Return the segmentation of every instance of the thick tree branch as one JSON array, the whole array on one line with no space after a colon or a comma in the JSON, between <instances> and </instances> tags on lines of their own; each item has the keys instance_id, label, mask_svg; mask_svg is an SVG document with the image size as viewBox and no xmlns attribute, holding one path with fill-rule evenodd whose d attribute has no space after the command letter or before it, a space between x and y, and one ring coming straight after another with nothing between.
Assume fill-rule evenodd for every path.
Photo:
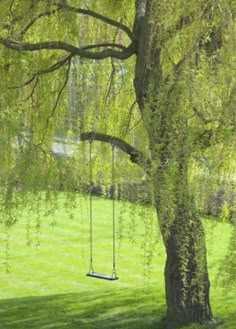
<instances>
[{"instance_id":1,"label":"thick tree branch","mask_svg":"<svg viewBox=\"0 0 236 329\"><path fill-rule=\"evenodd\" d=\"M141 18L145 16L146 8L147 0L136 0L135 3L135 9L136 13L135 16L135 20L139 20Z\"/></svg>"},{"instance_id":2,"label":"thick tree branch","mask_svg":"<svg viewBox=\"0 0 236 329\"><path fill-rule=\"evenodd\" d=\"M110 42L103 42L105 43L100 43L88 45L81 48L83 50L89 50L99 48L103 48L108 47L121 49L121 50L125 51L127 48L121 44Z\"/></svg>"},{"instance_id":3,"label":"thick tree branch","mask_svg":"<svg viewBox=\"0 0 236 329\"><path fill-rule=\"evenodd\" d=\"M110 57L120 59L127 59L135 53L134 45L131 43L128 47L123 49L122 51L109 48L100 51L94 52L86 50L87 47L93 48L97 46L96 45L79 48L75 46L62 41L52 41L33 43L24 43L16 41L11 39L5 38L0 37L0 43L6 47L18 51L34 51L47 50L45 49L52 50L63 50L68 52L72 55L76 55L81 57L90 59L101 60Z\"/></svg>"},{"instance_id":4,"label":"thick tree branch","mask_svg":"<svg viewBox=\"0 0 236 329\"><path fill-rule=\"evenodd\" d=\"M107 24L118 28L125 32L129 37L132 41L133 39L133 32L126 26L120 22L118 22L112 19L98 13L94 11L87 9L77 8L69 5L63 2L58 4L58 8L59 8L72 12L85 15L90 16L99 20L102 21Z\"/></svg>"},{"instance_id":5,"label":"thick tree branch","mask_svg":"<svg viewBox=\"0 0 236 329\"><path fill-rule=\"evenodd\" d=\"M123 140L117 137L101 133L93 132L88 132L86 133L81 133L80 138L81 141L99 141L112 144L113 145L121 150L125 153L129 155L131 162L132 162L138 165L144 169L146 173L150 173L151 165L151 159L146 156L143 152L137 149Z\"/></svg>"},{"instance_id":6,"label":"thick tree branch","mask_svg":"<svg viewBox=\"0 0 236 329\"><path fill-rule=\"evenodd\" d=\"M146 9L147 0L136 0L135 3L135 15L133 27L134 35L134 41L136 44L136 50L138 50L138 45L141 33L143 26Z\"/></svg>"}]
</instances>

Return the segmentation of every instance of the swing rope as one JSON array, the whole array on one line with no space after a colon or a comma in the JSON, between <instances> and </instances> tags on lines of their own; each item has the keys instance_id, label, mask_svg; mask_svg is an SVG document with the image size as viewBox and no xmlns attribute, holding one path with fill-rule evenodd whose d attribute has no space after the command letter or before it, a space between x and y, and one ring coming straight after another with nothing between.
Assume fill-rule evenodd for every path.
<instances>
[{"instance_id":1,"label":"swing rope","mask_svg":"<svg viewBox=\"0 0 236 329\"><path fill-rule=\"evenodd\" d=\"M112 175L112 196L111 194L112 200L112 211L113 229L113 270L112 274L116 277L116 261L115 256L116 252L115 247L115 166L114 168L115 160L115 147L113 143L112 146L112 169L111 167Z\"/></svg>"},{"instance_id":2,"label":"swing rope","mask_svg":"<svg viewBox=\"0 0 236 329\"><path fill-rule=\"evenodd\" d=\"M93 187L92 176L92 145L93 141L94 140L90 139L89 144L89 172L90 178L89 207L90 232L90 263L89 272L87 276L103 279L108 280L117 280L118 278L116 275L116 260L115 256L116 252L115 245L115 146L116 145L112 144L112 154L111 179L111 184L112 184L111 188L112 194L111 192L112 202L112 214L113 236L113 262L112 275L108 275L94 272L93 263L93 204L92 191Z\"/></svg>"},{"instance_id":3,"label":"swing rope","mask_svg":"<svg viewBox=\"0 0 236 329\"><path fill-rule=\"evenodd\" d=\"M89 272L94 272L93 265L93 216L92 197L92 183L93 185L92 178L92 145L93 141L92 138L89 142L89 163L90 179L89 202L89 211L90 229L90 265Z\"/></svg>"}]
</instances>

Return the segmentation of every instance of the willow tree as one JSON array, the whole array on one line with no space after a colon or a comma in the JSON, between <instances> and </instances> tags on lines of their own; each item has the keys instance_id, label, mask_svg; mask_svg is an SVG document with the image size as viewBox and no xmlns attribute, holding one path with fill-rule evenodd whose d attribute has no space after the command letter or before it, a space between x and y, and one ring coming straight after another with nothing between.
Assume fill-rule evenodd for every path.
<instances>
[{"instance_id":1,"label":"willow tree","mask_svg":"<svg viewBox=\"0 0 236 329\"><path fill-rule=\"evenodd\" d=\"M50 143L58 126L57 114L68 107L68 92L66 88L71 72L72 62L81 71L80 63L86 61L85 72L79 74L78 80L85 76L92 86L93 70L106 75L107 65L111 62L112 72L125 77L122 82L128 90L133 82L135 99L138 107L142 128L147 139L147 147L140 150L129 143L121 129L116 129L116 122L122 127L121 121L129 124L130 106L126 107L127 95L119 93L120 100L111 108L113 119L108 112L96 115L105 97L101 95L92 103L93 92L88 89L81 92L80 97L85 100L83 104L83 118L90 117L86 124L73 125L82 140L97 140L113 144L129 155L131 161L143 168L152 181L155 207L166 251L165 281L167 310L167 328L174 328L181 324L192 322L208 324L214 322L209 299L209 283L204 232L201 221L195 207L194 196L189 184L189 169L193 159L208 153L214 156L218 147L232 144L235 131L235 118L234 103L236 94L235 67L235 20L236 6L233 0L188 1L128 0L105 1L81 0L43 0L34 2L29 0L3 0L0 5L1 19L1 126L5 153L14 148L12 140L20 130L19 122L31 132L31 148L41 147ZM11 163L4 163L5 173L11 167ZM85 106L86 102L93 104L94 109ZM111 117L112 122L105 121ZM115 77L111 73L110 80ZM103 90L110 88L109 84ZM99 122L94 126L93 121Z\"/></svg>"}]
</instances>

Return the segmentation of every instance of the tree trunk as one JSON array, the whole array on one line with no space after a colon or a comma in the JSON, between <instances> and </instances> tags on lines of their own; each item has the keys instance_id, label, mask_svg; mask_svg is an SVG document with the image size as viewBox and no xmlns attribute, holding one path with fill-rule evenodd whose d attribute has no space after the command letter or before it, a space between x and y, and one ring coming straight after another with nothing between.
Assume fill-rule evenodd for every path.
<instances>
[{"instance_id":1,"label":"tree trunk","mask_svg":"<svg viewBox=\"0 0 236 329\"><path fill-rule=\"evenodd\" d=\"M212 314L209 299L209 282L207 272L205 267L205 273L203 269L199 270L198 266L194 260L196 256L193 252L189 251L190 254L188 259L186 259L186 264L181 264L181 249L172 234L171 235L166 246L167 256L165 271L166 300L167 306L167 328L170 329L177 328L179 326L193 322L203 324L207 324L212 322ZM191 249L190 244L188 249ZM184 270L181 268L185 266Z\"/></svg>"},{"instance_id":2,"label":"tree trunk","mask_svg":"<svg viewBox=\"0 0 236 329\"><path fill-rule=\"evenodd\" d=\"M167 329L177 328L182 325L193 322L198 323L211 323L213 319L209 298L209 291L210 285L208 277L206 257L205 238L202 224L195 210L193 202L188 192L187 179L187 168L182 163L177 165L179 169L176 170L176 179L169 181L168 170L174 170L173 165L165 170L159 170L158 174L156 177L155 196L158 219L166 250L165 281L167 312ZM170 198L168 203L168 193Z\"/></svg>"},{"instance_id":3,"label":"tree trunk","mask_svg":"<svg viewBox=\"0 0 236 329\"><path fill-rule=\"evenodd\" d=\"M167 256L165 270L165 278L167 313L167 329L177 328L181 325L192 322L199 323L210 323L213 319L209 299L209 290L210 286L208 277L204 231L200 220L195 210L194 201L189 192L188 181L188 165L191 152L191 139L188 128L188 111L184 112L180 99L184 86L178 71L176 75L177 66L173 65L173 72L167 75L163 71L161 62L162 50L162 42L158 34L158 0L148 0L144 19L140 34L137 38L139 43L134 84L141 115L148 134L153 166L153 176L156 208Z\"/></svg>"}]
</instances>

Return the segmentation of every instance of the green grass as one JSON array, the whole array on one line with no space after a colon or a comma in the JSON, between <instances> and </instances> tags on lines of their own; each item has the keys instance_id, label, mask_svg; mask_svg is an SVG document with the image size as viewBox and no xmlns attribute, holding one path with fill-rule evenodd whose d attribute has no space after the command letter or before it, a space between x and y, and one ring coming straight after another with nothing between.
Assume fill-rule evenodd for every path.
<instances>
[{"instance_id":1,"label":"green grass","mask_svg":"<svg viewBox=\"0 0 236 329\"><path fill-rule=\"evenodd\" d=\"M1 232L0 254L1 258L0 269L1 276L0 285L0 329L47 329L51 328L66 329L132 329L153 329L163 328L163 318L165 314L165 300L163 275L164 261L164 251L153 211L147 208L120 202L117 206L117 229L118 235L123 237L117 240L117 269L119 281L111 282L86 277L89 265L89 234L88 205L86 200L79 200L80 206L74 209L73 219L64 211L63 197L61 204L53 217L35 216L23 212L20 221L10 230L8 239L5 232ZM218 328L223 329L236 329L235 308L235 296L232 289L226 290L217 282L219 267L223 270L224 264L220 262L226 254L231 227L227 224L206 222L207 239L209 258L209 267L212 284L212 303L215 316L221 323ZM111 204L110 200L95 199L94 204L94 266L96 271L111 273L112 267L111 253L112 249ZM148 263L148 256L153 247L155 245L152 262ZM9 267L10 273L4 271ZM40 223L40 230L36 229ZM159 237L155 243L155 236ZM27 227L29 233L27 239ZM152 222L146 219L151 218Z\"/></svg>"}]
</instances>

